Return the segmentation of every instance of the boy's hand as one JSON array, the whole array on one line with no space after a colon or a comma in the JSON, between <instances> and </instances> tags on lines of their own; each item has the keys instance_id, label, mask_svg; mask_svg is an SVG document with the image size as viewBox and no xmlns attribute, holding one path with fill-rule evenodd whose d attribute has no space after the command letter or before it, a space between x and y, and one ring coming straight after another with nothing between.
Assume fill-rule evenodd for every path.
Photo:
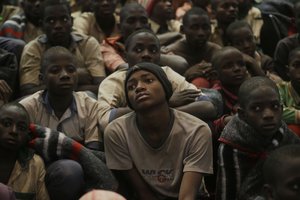
<instances>
[{"instance_id":1,"label":"boy's hand","mask_svg":"<svg viewBox=\"0 0 300 200\"><path fill-rule=\"evenodd\" d=\"M189 89L179 92L175 93L174 92L169 101L169 106L172 107L177 107L188 104L196 101L194 100L199 96L201 92L197 90Z\"/></svg>"},{"instance_id":2,"label":"boy's hand","mask_svg":"<svg viewBox=\"0 0 300 200\"><path fill-rule=\"evenodd\" d=\"M264 72L259 65L259 63L252 57L246 54L243 54L243 59L245 63L245 65L247 69L251 76L264 76L265 74Z\"/></svg>"},{"instance_id":3,"label":"boy's hand","mask_svg":"<svg viewBox=\"0 0 300 200\"><path fill-rule=\"evenodd\" d=\"M215 69L213 69L211 63L208 63L204 61L202 61L202 62L195 65L191 67L185 72L184 76L185 76L187 81L190 82L194 79L198 77L202 77L207 79L208 80L215 80L217 77L217 73Z\"/></svg>"}]
</instances>

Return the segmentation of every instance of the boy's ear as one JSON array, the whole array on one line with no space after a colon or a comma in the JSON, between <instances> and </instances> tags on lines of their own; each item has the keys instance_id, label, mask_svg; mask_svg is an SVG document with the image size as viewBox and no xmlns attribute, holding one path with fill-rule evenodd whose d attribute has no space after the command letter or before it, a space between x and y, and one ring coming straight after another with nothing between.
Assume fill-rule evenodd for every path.
<instances>
[{"instance_id":1,"label":"boy's ear","mask_svg":"<svg viewBox=\"0 0 300 200\"><path fill-rule=\"evenodd\" d=\"M275 196L274 193L274 189L268 184L264 184L263 189L263 193L266 200L274 200Z\"/></svg>"},{"instance_id":2,"label":"boy's ear","mask_svg":"<svg viewBox=\"0 0 300 200\"><path fill-rule=\"evenodd\" d=\"M240 119L245 120L245 113L244 109L243 109L239 106L237 109L238 115Z\"/></svg>"},{"instance_id":3,"label":"boy's ear","mask_svg":"<svg viewBox=\"0 0 300 200\"><path fill-rule=\"evenodd\" d=\"M44 80L44 75L41 73L39 73L39 80L42 81Z\"/></svg>"}]
</instances>

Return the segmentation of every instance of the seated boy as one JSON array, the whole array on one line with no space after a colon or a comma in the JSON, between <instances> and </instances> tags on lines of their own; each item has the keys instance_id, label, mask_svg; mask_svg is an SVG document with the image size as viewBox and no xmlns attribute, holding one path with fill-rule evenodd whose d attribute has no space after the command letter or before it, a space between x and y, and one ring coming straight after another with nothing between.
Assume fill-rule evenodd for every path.
<instances>
[{"instance_id":1,"label":"seated boy","mask_svg":"<svg viewBox=\"0 0 300 200\"><path fill-rule=\"evenodd\" d=\"M293 130L296 134L300 136L300 48L298 47L290 52L288 60L288 75L290 79L290 82L283 82L279 84L278 85L281 98L283 105L283 120L288 124L289 128Z\"/></svg>"},{"instance_id":2,"label":"seated boy","mask_svg":"<svg viewBox=\"0 0 300 200\"><path fill-rule=\"evenodd\" d=\"M203 72L203 76L205 79L203 65L199 64L204 61L210 63L213 55L215 51L221 48L220 46L214 43L208 41L209 37L211 33L210 20L206 12L200 8L196 7L190 10L184 15L183 20L183 24L181 27L181 32L186 36L183 39L168 46L163 48L163 53L173 53L182 57L186 59L189 65L190 69L186 72L185 76L189 78L186 78L191 81L191 76L196 77L195 73L200 74Z\"/></svg>"},{"instance_id":3,"label":"seated boy","mask_svg":"<svg viewBox=\"0 0 300 200\"><path fill-rule=\"evenodd\" d=\"M50 47L44 54L41 65L41 72L40 77L45 85L46 89L37 92L21 100L20 103L25 107L29 114L31 122L55 130L63 132L69 137L90 149L97 150L103 150L103 147L99 124L99 117L98 113L100 109L98 102L94 99L90 97L84 92L74 92L77 86L78 77L77 70L77 62L76 58L70 51L63 47ZM73 184L72 195L77 196L81 191L83 179L83 172L81 167L77 162L69 160L58 160L50 165L47 169L48 178L57 180L61 173L64 176L75 175L69 179L66 178L59 182L60 186L54 184L48 184L47 187L50 195L54 194L61 195L62 193L58 191L70 192L70 190L66 189L66 185ZM68 172L69 169L73 172Z\"/></svg>"},{"instance_id":4,"label":"seated boy","mask_svg":"<svg viewBox=\"0 0 300 200\"><path fill-rule=\"evenodd\" d=\"M30 139L28 133L30 119L24 107L17 103L9 103L4 105L0 109L0 182L12 188L17 199L32 199L47 200L49 199L44 180L45 174L45 169L43 161L39 156L35 155L33 151L26 146Z\"/></svg>"},{"instance_id":5,"label":"seated boy","mask_svg":"<svg viewBox=\"0 0 300 200\"><path fill-rule=\"evenodd\" d=\"M269 155L265 161L263 166L264 186L264 195L266 200L284 200L282 199L291 200L298 200L300 195L299 189L300 171L299 172L300 164L300 145L288 145L275 150Z\"/></svg>"},{"instance_id":6,"label":"seated boy","mask_svg":"<svg viewBox=\"0 0 300 200\"><path fill-rule=\"evenodd\" d=\"M114 171L122 184L124 180L128 188L133 188L133 193L137 195L137 199L183 199L194 200L199 189L203 175L212 173L212 152L211 133L208 125L199 119L192 116L184 112L178 111L169 107L168 102L173 93L171 84L161 67L151 63L140 63L130 68L127 73L125 81L125 93L128 104L134 111L114 121L106 128L104 136L107 164L108 168Z\"/></svg>"},{"instance_id":7,"label":"seated boy","mask_svg":"<svg viewBox=\"0 0 300 200\"><path fill-rule=\"evenodd\" d=\"M275 73L274 68L274 64L272 58L266 55L261 52L256 50L256 46L255 39L253 32L249 24L245 21L235 21L229 25L226 31L226 33L228 40L229 45L233 46L239 50L244 54L244 58L245 58L251 62L252 62L256 61L258 65L265 73L269 78L277 83L281 82L283 80ZM250 59L253 58L255 59Z\"/></svg>"},{"instance_id":8,"label":"seated boy","mask_svg":"<svg viewBox=\"0 0 300 200\"><path fill-rule=\"evenodd\" d=\"M224 47L224 48L216 52L212 60L212 67L216 70L218 75L218 79L212 87L217 90L221 93L222 97L223 107L223 111L222 116L218 119L214 121L214 125L215 133L217 134L217 138L227 123L237 111L238 91L240 86L249 76L246 65L243 58L243 54L235 48L231 47Z\"/></svg>"},{"instance_id":9,"label":"seated boy","mask_svg":"<svg viewBox=\"0 0 300 200\"><path fill-rule=\"evenodd\" d=\"M260 161L264 159L265 155L276 148L289 144L300 143L299 138L289 130L287 126L282 120L282 107L279 94L278 89L275 83L266 77L254 77L245 81L240 87L238 95L238 100L239 104L238 113L227 125L223 131L219 139L221 143L219 147L219 163L216 194L218 199L225 199L229 200L236 199L248 199L262 192L262 178Z\"/></svg>"},{"instance_id":10,"label":"seated boy","mask_svg":"<svg viewBox=\"0 0 300 200\"><path fill-rule=\"evenodd\" d=\"M209 99L205 101L196 101L196 98L206 96L199 90L197 90L195 86L189 83L180 75L175 72L169 67L162 67L171 83L174 93L169 102L169 106L189 113L202 119L212 119L216 117L216 109ZM98 99L101 109L99 113L101 121L101 127L104 128L112 121L117 118L132 111L127 105L125 92L123 91L127 69L121 69L107 77L99 86ZM126 58L129 68L140 62L151 62L157 64L160 62L160 44L158 39L154 33L148 30L139 30L130 35L127 40L125 45L126 51Z\"/></svg>"},{"instance_id":11,"label":"seated boy","mask_svg":"<svg viewBox=\"0 0 300 200\"><path fill-rule=\"evenodd\" d=\"M82 91L89 90L97 94L98 85L106 75L100 50L100 46L95 38L78 34L72 31L73 22L71 16L69 2L65 0L46 0L41 4L42 19L41 19L43 30L45 33L26 45L23 52L20 64L20 84L21 94L26 95L31 94L44 88L44 85L39 81L39 76L41 57L47 49L53 46L62 46L70 50L70 52L76 56L78 60L79 81L77 90Z\"/></svg>"},{"instance_id":12,"label":"seated boy","mask_svg":"<svg viewBox=\"0 0 300 200\"><path fill-rule=\"evenodd\" d=\"M97 41L101 44L104 39L108 37L114 37L119 35L118 19L115 15L115 11L118 0L107 0L109 1L101 0L94 0L91 5L92 12L88 12L82 13L79 17L75 18L74 22L74 26L75 30L82 34L92 36L97 39Z\"/></svg>"}]
</instances>

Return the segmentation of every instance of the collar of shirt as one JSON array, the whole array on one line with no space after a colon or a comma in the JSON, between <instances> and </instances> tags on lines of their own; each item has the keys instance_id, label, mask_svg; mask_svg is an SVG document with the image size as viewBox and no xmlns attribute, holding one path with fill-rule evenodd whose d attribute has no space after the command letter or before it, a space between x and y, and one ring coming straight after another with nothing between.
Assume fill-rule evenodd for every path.
<instances>
[{"instance_id":1,"label":"collar of shirt","mask_svg":"<svg viewBox=\"0 0 300 200\"><path fill-rule=\"evenodd\" d=\"M71 34L72 41L69 49L74 48L75 45L76 47L76 43L77 43L83 40L83 36L79 34L73 32L69 34ZM43 44L47 45L48 41L48 39L46 35L47 34L42 34L44 35L41 35L38 39L39 42Z\"/></svg>"},{"instance_id":2,"label":"collar of shirt","mask_svg":"<svg viewBox=\"0 0 300 200\"><path fill-rule=\"evenodd\" d=\"M42 95L42 102L46 108L46 110L50 113L52 113L53 109L50 104L49 99L48 91L46 90L45 90ZM69 107L69 108L72 114L77 113L77 107L76 102L74 96L73 94L73 96L72 102Z\"/></svg>"}]
</instances>

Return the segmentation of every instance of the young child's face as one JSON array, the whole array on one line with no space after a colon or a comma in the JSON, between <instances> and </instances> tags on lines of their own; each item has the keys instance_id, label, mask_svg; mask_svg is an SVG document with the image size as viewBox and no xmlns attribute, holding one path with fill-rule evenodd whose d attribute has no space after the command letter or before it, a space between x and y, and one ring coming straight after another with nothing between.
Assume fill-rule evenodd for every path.
<instances>
[{"instance_id":1,"label":"young child's face","mask_svg":"<svg viewBox=\"0 0 300 200\"><path fill-rule=\"evenodd\" d=\"M185 23L182 30L186 37L187 42L191 47L196 48L202 48L207 42L211 33L211 30L210 21L207 15L190 15L188 18L186 25Z\"/></svg>"},{"instance_id":2,"label":"young child's face","mask_svg":"<svg viewBox=\"0 0 300 200\"><path fill-rule=\"evenodd\" d=\"M239 111L239 116L259 133L269 138L273 136L274 134L279 128L281 124L282 110L282 106L280 103L280 99L278 94L275 89L270 86L263 86L250 91L249 92L248 97L248 101L243 109L242 107L240 113Z\"/></svg>"},{"instance_id":3,"label":"young child's face","mask_svg":"<svg viewBox=\"0 0 300 200\"><path fill-rule=\"evenodd\" d=\"M138 63L143 62L151 62L157 64L159 63L160 59L160 51L158 42L156 38L152 34L148 33L142 33L144 32L136 34L133 38L132 38L127 50L126 58L129 65L129 66L133 66Z\"/></svg>"},{"instance_id":4,"label":"young child's face","mask_svg":"<svg viewBox=\"0 0 300 200\"><path fill-rule=\"evenodd\" d=\"M281 165L280 164L280 169L275 170L277 171L276 175L274 174L277 180L270 186L272 190L272 194L268 194L267 200L299 200L300 196L300 158L295 158L297 159L288 159L286 163Z\"/></svg>"},{"instance_id":5,"label":"young child's face","mask_svg":"<svg viewBox=\"0 0 300 200\"><path fill-rule=\"evenodd\" d=\"M53 46L58 45L56 46L61 46L61 44L64 44L69 40L72 29L73 22L70 14L67 7L64 5L52 5L54 6L49 6L45 8L43 20L43 29L51 45Z\"/></svg>"},{"instance_id":6,"label":"young child's face","mask_svg":"<svg viewBox=\"0 0 300 200\"><path fill-rule=\"evenodd\" d=\"M253 34L251 29L249 28L251 27L242 27L232 31L232 33L230 35L231 38L230 39L232 43L232 47L233 46L238 49L242 52L252 57L254 57L256 46Z\"/></svg>"},{"instance_id":7,"label":"young child's face","mask_svg":"<svg viewBox=\"0 0 300 200\"><path fill-rule=\"evenodd\" d=\"M152 108L160 104L166 103L166 95L165 93L162 85L155 75L148 71L144 70L140 70L138 71L133 73L129 79L128 80L126 85L128 93L128 98L131 104L135 110L139 110L143 109Z\"/></svg>"},{"instance_id":8,"label":"young child's face","mask_svg":"<svg viewBox=\"0 0 300 200\"><path fill-rule=\"evenodd\" d=\"M18 151L20 147L24 145L26 141L27 135L28 134L29 120L25 112L19 108L15 106L10 106L3 108L3 109L0 113L1 113L0 118L0 149L3 149L11 151Z\"/></svg>"},{"instance_id":9,"label":"young child's face","mask_svg":"<svg viewBox=\"0 0 300 200\"><path fill-rule=\"evenodd\" d=\"M154 12L160 17L162 18L160 19L171 20L174 16L174 14L172 6L172 1L170 0L161 0L157 1L157 2L154 7L153 14Z\"/></svg>"},{"instance_id":10,"label":"young child's face","mask_svg":"<svg viewBox=\"0 0 300 200\"><path fill-rule=\"evenodd\" d=\"M73 91L77 85L78 79L77 69L72 56L64 54L60 54L62 55L55 55L51 57L47 67L46 66L44 82L49 92L53 94L59 94L64 95Z\"/></svg>"},{"instance_id":11,"label":"young child's face","mask_svg":"<svg viewBox=\"0 0 300 200\"><path fill-rule=\"evenodd\" d=\"M298 86L297 89L299 89L300 87L300 50L296 52L290 60L288 68L288 74L294 86Z\"/></svg>"},{"instance_id":12,"label":"young child's face","mask_svg":"<svg viewBox=\"0 0 300 200\"><path fill-rule=\"evenodd\" d=\"M216 10L216 17L219 23L226 24L228 24L236 20L238 16L238 1L236 0L219 0Z\"/></svg>"},{"instance_id":13,"label":"young child's face","mask_svg":"<svg viewBox=\"0 0 300 200\"><path fill-rule=\"evenodd\" d=\"M228 50L222 54L218 61L218 65L217 67L218 69L219 79L224 86L229 86L238 87L246 80L247 74L246 66L245 65L242 54L237 50L233 49L235 50Z\"/></svg>"}]
</instances>

